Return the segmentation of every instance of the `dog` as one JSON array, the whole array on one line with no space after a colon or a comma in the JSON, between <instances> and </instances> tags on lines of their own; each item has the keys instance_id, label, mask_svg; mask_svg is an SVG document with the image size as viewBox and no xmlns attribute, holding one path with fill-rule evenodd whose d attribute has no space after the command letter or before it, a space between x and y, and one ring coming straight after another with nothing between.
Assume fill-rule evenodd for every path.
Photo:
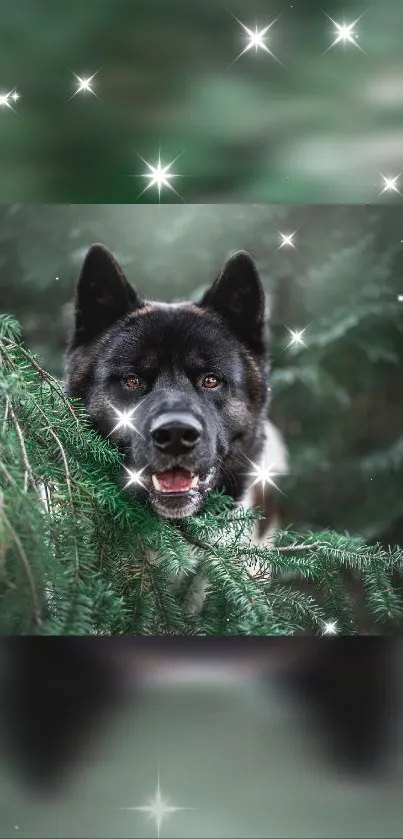
<instances>
[{"instance_id":1,"label":"dog","mask_svg":"<svg viewBox=\"0 0 403 839\"><path fill-rule=\"evenodd\" d=\"M113 440L124 455L124 467L138 497L146 503L162 518L179 519L199 513L212 489L220 489L237 504L259 509L263 516L253 534L254 544L268 545L278 524L276 508L266 486L264 495L253 479L264 466L279 475L288 472L288 453L281 434L268 419L270 401L266 298L255 262L248 253L241 251L230 257L217 277L198 302L167 303L144 300L129 283L113 256L103 245L95 244L88 251L77 283L74 322L67 349L66 377L68 395L83 400L94 427L104 437Z\"/></svg>"}]
</instances>

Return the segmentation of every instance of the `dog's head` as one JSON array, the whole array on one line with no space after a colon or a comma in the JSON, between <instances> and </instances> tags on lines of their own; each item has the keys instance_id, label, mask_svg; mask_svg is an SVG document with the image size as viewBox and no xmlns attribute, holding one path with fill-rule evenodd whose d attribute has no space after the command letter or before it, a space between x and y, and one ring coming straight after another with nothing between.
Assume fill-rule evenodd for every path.
<instances>
[{"instance_id":1,"label":"dog's head","mask_svg":"<svg viewBox=\"0 0 403 839\"><path fill-rule=\"evenodd\" d=\"M84 401L96 430L117 444L125 456L126 477L138 494L147 499L156 512L168 518L179 518L193 514L202 507L206 494L214 488L220 488L238 500L245 490L251 468L250 461L258 459L263 446L268 400L268 365L266 343L265 297L256 266L248 253L238 252L227 261L221 273L198 303L165 304L143 300L128 282L112 256L102 245L93 245L87 255L78 281L74 328L67 354L68 393Z\"/></svg>"}]
</instances>

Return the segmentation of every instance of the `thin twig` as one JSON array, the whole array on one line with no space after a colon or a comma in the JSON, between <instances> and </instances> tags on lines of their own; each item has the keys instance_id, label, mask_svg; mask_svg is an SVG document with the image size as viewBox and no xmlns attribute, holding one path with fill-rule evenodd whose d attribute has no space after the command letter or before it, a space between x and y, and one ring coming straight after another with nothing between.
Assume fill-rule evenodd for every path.
<instances>
[{"instance_id":1,"label":"thin twig","mask_svg":"<svg viewBox=\"0 0 403 839\"><path fill-rule=\"evenodd\" d=\"M182 534L186 541L195 546L205 551L206 550L210 551L214 551L214 545L210 545L197 538L193 536L180 525L179 524L179 528Z\"/></svg>"},{"instance_id":2,"label":"thin twig","mask_svg":"<svg viewBox=\"0 0 403 839\"><path fill-rule=\"evenodd\" d=\"M274 547L270 549L279 553L288 554L292 554L296 552L300 552L312 550L315 550L322 546L327 546L327 543L316 542L304 545L297 545L282 547Z\"/></svg>"},{"instance_id":3,"label":"thin twig","mask_svg":"<svg viewBox=\"0 0 403 839\"><path fill-rule=\"evenodd\" d=\"M5 411L3 419L2 428L2 434L5 434L6 429L7 425L8 415L9 405L9 401L10 400L6 399L6 404Z\"/></svg>"},{"instance_id":4,"label":"thin twig","mask_svg":"<svg viewBox=\"0 0 403 839\"><path fill-rule=\"evenodd\" d=\"M53 512L51 502L51 497L49 487L46 483L43 483L44 492L46 505L48 514L51 518L53 516Z\"/></svg>"},{"instance_id":5,"label":"thin twig","mask_svg":"<svg viewBox=\"0 0 403 839\"><path fill-rule=\"evenodd\" d=\"M26 473L29 477L32 486L35 491L37 491L37 487L35 481L31 465L30 465L21 428L13 408L11 401L7 400L9 409L9 413L17 435L20 447L21 453L22 458Z\"/></svg>"},{"instance_id":6,"label":"thin twig","mask_svg":"<svg viewBox=\"0 0 403 839\"><path fill-rule=\"evenodd\" d=\"M62 398L73 417L78 427L79 425L79 419L76 415L69 401L59 383L37 363L30 353L23 348L20 344L17 345L9 339L4 338L3 341L12 347L16 347L21 352L38 374L41 380L45 380L54 391Z\"/></svg>"},{"instance_id":7,"label":"thin twig","mask_svg":"<svg viewBox=\"0 0 403 839\"><path fill-rule=\"evenodd\" d=\"M56 433L49 424L48 419L45 413L40 406L36 406L38 410L45 419L47 423L47 429L57 444L60 451L64 467L66 479L66 483L71 513L74 521L75 514L72 491L71 484L71 479L70 472L66 455L63 445L61 441ZM76 565L75 582L77 582L79 570L79 561L77 543L75 538L74 542L75 546L75 555Z\"/></svg>"},{"instance_id":8,"label":"thin twig","mask_svg":"<svg viewBox=\"0 0 403 839\"><path fill-rule=\"evenodd\" d=\"M9 483L13 486L19 489L17 482L15 480L8 471L6 467L2 461L0 461L0 469L3 473Z\"/></svg>"},{"instance_id":9,"label":"thin twig","mask_svg":"<svg viewBox=\"0 0 403 839\"><path fill-rule=\"evenodd\" d=\"M49 426L49 431L51 435L57 443L60 449L65 471L66 478L66 482L69 498L70 509L74 520L75 513L72 493L70 472L65 452L63 446L56 433ZM77 542L74 538L75 556L75 583L78 579L79 569L79 560Z\"/></svg>"},{"instance_id":10,"label":"thin twig","mask_svg":"<svg viewBox=\"0 0 403 839\"><path fill-rule=\"evenodd\" d=\"M282 547L270 547L270 551L285 554L292 554L296 552L300 552L314 550L321 546L321 545L326 543L315 542L307 545L298 545ZM214 551L215 545L211 545L193 536L181 526L179 527L184 537L188 542L201 549L207 551ZM248 548L242 549L237 548L237 554L245 555L249 556ZM219 548L219 544L215 543Z\"/></svg>"},{"instance_id":11,"label":"thin twig","mask_svg":"<svg viewBox=\"0 0 403 839\"><path fill-rule=\"evenodd\" d=\"M66 455L63 445L60 439L49 423L49 421L46 414L40 406L36 406L38 410L42 416L46 421L47 425L47 430L55 441L60 451L65 471L67 489L68 491L70 508L73 515L74 515L74 507L72 494L71 487L71 479L70 472Z\"/></svg>"}]
</instances>

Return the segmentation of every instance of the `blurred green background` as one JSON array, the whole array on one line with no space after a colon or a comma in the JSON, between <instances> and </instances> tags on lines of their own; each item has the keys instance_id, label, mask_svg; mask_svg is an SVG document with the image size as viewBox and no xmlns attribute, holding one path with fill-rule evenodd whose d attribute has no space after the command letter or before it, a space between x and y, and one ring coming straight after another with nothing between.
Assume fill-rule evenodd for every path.
<instances>
[{"instance_id":1,"label":"blurred green background","mask_svg":"<svg viewBox=\"0 0 403 839\"><path fill-rule=\"evenodd\" d=\"M63 355L67 332L72 321L74 284L89 244L101 240L122 264L130 281L146 296L169 300L197 298L216 276L226 258L237 249L248 249L257 261L270 303L272 375L272 418L284 434L291 456L291 475L278 498L285 522L299 529L329 527L363 534L367 539L391 543L403 541L403 287L403 208L388 206L250 205L25 205L0 205L0 311L15 315L22 323L24 338L50 372L63 378ZM290 345L290 330L303 330L304 345ZM282 235L294 232L294 246L281 247Z\"/></svg>"},{"instance_id":2,"label":"blurred green background","mask_svg":"<svg viewBox=\"0 0 403 839\"><path fill-rule=\"evenodd\" d=\"M148 659L143 668L142 692L120 703L118 712L105 715L102 726L95 727L89 713L83 721L94 739L83 738L82 748L72 774L54 795L36 795L19 785L0 761L0 839L20 836L41 839L158 839L291 839L382 839L400 839L403 811L401 792L403 774L401 716L393 744L392 777L370 778L339 771L312 746L312 735L304 708L280 690L269 670L265 689L248 666L228 666L225 658L216 665L200 665L200 653L182 664L182 674L175 661L161 654L160 676ZM161 799L169 806L183 808L165 815L158 830L155 816L129 809L149 805L156 797L159 774ZM71 678L62 686L81 694ZM237 649L237 639L233 639L232 649Z\"/></svg>"},{"instance_id":3,"label":"blurred green background","mask_svg":"<svg viewBox=\"0 0 403 839\"><path fill-rule=\"evenodd\" d=\"M316 0L271 0L191 0L110 0L55 2L48 0L0 0L0 94L16 89L20 97L12 109L0 106L0 195L3 201L136 202L144 184L144 165L137 155L154 164L160 147L163 164L182 154L172 170L182 176L174 182L186 202L284 201L289 202L401 202L399 193L381 193L382 176L397 176L403 169L403 57L402 53L403 3L398 0L376 0L369 5L358 0L328 0L322 5ZM254 30L267 27L280 14L267 33L267 45L279 61L263 50L251 50L235 61L247 43L247 35L235 18ZM325 52L338 35L324 11L340 24L356 22L357 45L339 43ZM76 96L75 73L84 78L94 74L94 96L87 92ZM149 190L138 200L149 203L159 200L156 191ZM163 202L178 201L174 193L164 189Z\"/></svg>"}]
</instances>

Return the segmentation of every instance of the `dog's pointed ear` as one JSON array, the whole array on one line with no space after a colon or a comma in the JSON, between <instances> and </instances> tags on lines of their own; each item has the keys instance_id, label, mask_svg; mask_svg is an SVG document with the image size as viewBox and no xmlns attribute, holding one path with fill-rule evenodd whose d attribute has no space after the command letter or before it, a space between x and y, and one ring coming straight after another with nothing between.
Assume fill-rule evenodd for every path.
<instances>
[{"instance_id":1,"label":"dog's pointed ear","mask_svg":"<svg viewBox=\"0 0 403 839\"><path fill-rule=\"evenodd\" d=\"M144 305L137 293L129 284L122 270L106 247L100 244L93 244L89 250L85 258L77 284L75 307L75 321L72 345L85 344L99 336L124 315Z\"/></svg>"},{"instance_id":2,"label":"dog's pointed ear","mask_svg":"<svg viewBox=\"0 0 403 839\"><path fill-rule=\"evenodd\" d=\"M255 262L247 252L239 251L228 259L217 279L204 295L199 305L218 312L224 318L241 340L258 351L264 351L266 336L265 295L264 291Z\"/></svg>"}]
</instances>

